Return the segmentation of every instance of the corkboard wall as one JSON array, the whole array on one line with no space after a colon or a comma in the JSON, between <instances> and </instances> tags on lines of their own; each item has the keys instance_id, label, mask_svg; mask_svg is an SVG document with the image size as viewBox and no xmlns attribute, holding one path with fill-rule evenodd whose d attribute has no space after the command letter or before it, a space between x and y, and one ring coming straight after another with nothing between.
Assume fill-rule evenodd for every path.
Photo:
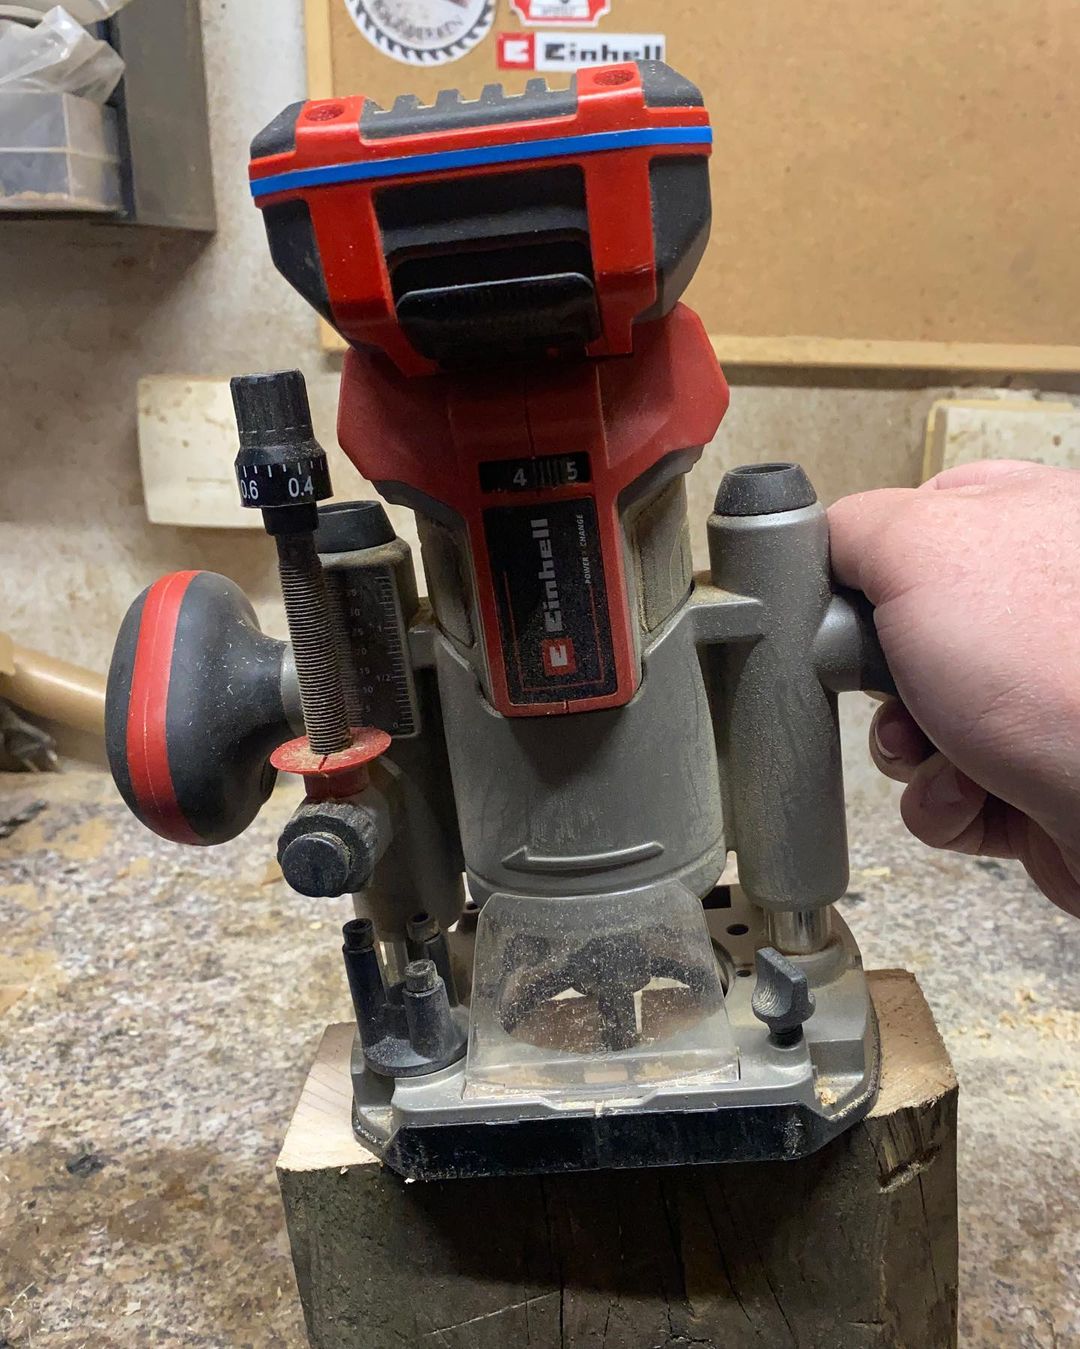
<instances>
[{"instance_id":1,"label":"corkboard wall","mask_svg":"<svg viewBox=\"0 0 1080 1349\"><path fill-rule=\"evenodd\" d=\"M722 357L732 361L1035 370L1080 370L1080 8L1071 0L907 0L900 5L844 0L613 0L599 33L664 33L668 61L703 87L717 137L712 164L714 222L711 248L687 298L704 317ZM363 92L384 103L403 91L428 96L449 85L471 95L495 79L518 91L528 75L496 70L497 33L527 32L507 0L497 0L493 31L462 59L422 69L390 58L361 35L343 0L306 0L311 95ZM404 9L432 0L383 0Z\"/></svg>"}]
</instances>

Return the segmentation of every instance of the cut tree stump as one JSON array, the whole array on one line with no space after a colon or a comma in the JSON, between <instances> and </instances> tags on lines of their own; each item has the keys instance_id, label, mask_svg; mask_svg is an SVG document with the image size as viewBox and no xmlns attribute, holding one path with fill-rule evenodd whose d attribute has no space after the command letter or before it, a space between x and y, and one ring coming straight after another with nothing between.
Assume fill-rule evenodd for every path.
<instances>
[{"instance_id":1,"label":"cut tree stump","mask_svg":"<svg viewBox=\"0 0 1080 1349\"><path fill-rule=\"evenodd\" d=\"M864 1349L944 1349L957 1343L956 1077L914 976L902 971L878 971L869 976L882 1032L883 1072L879 1099L870 1117L808 1159L790 1162L407 1184L383 1167L351 1134L349 1061L352 1025L329 1026L286 1137L278 1168L297 1280L314 1349L514 1349L520 1345L582 1349Z\"/></svg>"}]
</instances>

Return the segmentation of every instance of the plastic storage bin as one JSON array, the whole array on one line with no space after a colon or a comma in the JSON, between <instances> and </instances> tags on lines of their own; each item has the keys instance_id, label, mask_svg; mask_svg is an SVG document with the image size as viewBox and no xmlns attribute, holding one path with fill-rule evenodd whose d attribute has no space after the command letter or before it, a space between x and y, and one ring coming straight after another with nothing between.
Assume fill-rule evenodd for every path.
<instances>
[{"instance_id":1,"label":"plastic storage bin","mask_svg":"<svg viewBox=\"0 0 1080 1349\"><path fill-rule=\"evenodd\" d=\"M69 94L0 91L0 212L119 212L122 207L116 110Z\"/></svg>"}]
</instances>

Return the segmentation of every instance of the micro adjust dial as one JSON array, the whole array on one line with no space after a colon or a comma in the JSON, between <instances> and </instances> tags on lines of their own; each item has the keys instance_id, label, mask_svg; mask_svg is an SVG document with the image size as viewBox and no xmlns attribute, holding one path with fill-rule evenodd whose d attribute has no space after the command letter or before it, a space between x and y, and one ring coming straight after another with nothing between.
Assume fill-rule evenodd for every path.
<instances>
[{"instance_id":1,"label":"micro adjust dial","mask_svg":"<svg viewBox=\"0 0 1080 1349\"><path fill-rule=\"evenodd\" d=\"M243 507L262 509L267 529L272 533L299 528L314 529L316 503L333 495L325 452L314 437L304 377L299 370L234 377L231 384L240 442L234 466ZM287 512L290 520L272 513Z\"/></svg>"}]
</instances>

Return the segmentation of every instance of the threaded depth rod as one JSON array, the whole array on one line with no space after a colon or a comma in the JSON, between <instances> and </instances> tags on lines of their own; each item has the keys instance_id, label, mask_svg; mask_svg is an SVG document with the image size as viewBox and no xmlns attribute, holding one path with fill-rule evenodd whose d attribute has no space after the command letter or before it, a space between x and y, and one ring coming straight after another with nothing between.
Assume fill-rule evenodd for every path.
<instances>
[{"instance_id":1,"label":"threaded depth rod","mask_svg":"<svg viewBox=\"0 0 1080 1349\"><path fill-rule=\"evenodd\" d=\"M346 615L347 603L340 572L324 569L323 573L328 597L338 659L338 668L341 673L345 695L347 714L350 726L361 726L366 721L354 665Z\"/></svg>"},{"instance_id":2,"label":"threaded depth rod","mask_svg":"<svg viewBox=\"0 0 1080 1349\"><path fill-rule=\"evenodd\" d=\"M281 588L294 657L306 734L312 751L321 754L330 754L347 748L351 742L344 685L338 661L337 640L324 573L311 532L275 534Z\"/></svg>"}]
</instances>

